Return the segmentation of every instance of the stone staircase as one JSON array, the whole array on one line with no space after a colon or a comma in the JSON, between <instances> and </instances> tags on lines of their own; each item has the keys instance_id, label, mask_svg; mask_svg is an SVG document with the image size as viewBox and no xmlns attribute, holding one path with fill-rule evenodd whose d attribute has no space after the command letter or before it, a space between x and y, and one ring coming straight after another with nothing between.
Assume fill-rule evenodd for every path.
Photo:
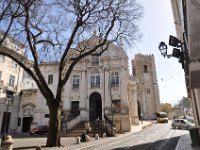
<instances>
[{"instance_id":1,"label":"stone staircase","mask_svg":"<svg viewBox=\"0 0 200 150\"><path fill-rule=\"evenodd\" d=\"M68 131L66 136L69 137L74 137L81 136L83 132L86 132L85 125L85 121L81 121L80 123L76 125L73 129L69 130ZM89 135L91 137L93 137L93 133L91 132L86 135Z\"/></svg>"}]
</instances>

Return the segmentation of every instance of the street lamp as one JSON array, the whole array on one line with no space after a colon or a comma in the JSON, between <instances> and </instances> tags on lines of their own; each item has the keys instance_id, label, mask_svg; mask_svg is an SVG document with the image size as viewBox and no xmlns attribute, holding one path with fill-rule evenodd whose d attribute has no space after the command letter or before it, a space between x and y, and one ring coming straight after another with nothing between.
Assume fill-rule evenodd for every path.
<instances>
[{"instance_id":1,"label":"street lamp","mask_svg":"<svg viewBox=\"0 0 200 150\"><path fill-rule=\"evenodd\" d=\"M168 55L167 52L167 46L164 41L160 42L160 43L158 47L159 51L160 49L161 55L163 55L164 57L167 56L167 58L174 57L179 59L179 63L183 64L182 65L183 70L184 69L184 65L185 53L183 49L183 45L179 39L171 35L170 34L169 41L169 45L173 47L174 47L172 53L173 54Z\"/></svg>"},{"instance_id":2,"label":"street lamp","mask_svg":"<svg viewBox=\"0 0 200 150\"><path fill-rule=\"evenodd\" d=\"M165 57L166 55L167 57L167 44L166 46L165 42L161 41L163 42L160 42L159 47L160 53L161 51L161 55Z\"/></svg>"}]
</instances>

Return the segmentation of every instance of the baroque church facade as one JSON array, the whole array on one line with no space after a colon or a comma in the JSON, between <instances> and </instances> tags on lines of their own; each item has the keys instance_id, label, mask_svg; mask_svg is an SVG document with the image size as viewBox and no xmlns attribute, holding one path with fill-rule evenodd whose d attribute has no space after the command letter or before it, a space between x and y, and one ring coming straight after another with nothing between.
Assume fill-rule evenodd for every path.
<instances>
[{"instance_id":1,"label":"baroque church facade","mask_svg":"<svg viewBox=\"0 0 200 150\"><path fill-rule=\"evenodd\" d=\"M137 91L142 91L142 87L140 86L138 81L143 79L143 83L146 80L153 81L152 78L140 78L140 74L129 75L128 64L128 58L126 53L123 48L112 44L110 44L107 50L100 56L96 56L94 55L83 58L74 68L69 79L63 89L62 98L62 132L72 128L81 121L100 119L101 120L108 118L114 122L117 132L125 132L131 130L131 125L139 123L139 118L141 115L141 110L147 116L146 119L149 119L148 113L152 114L158 110L159 104L156 104L155 110L144 109L154 98L158 99L152 103L159 103L159 96L156 97L148 95L143 99L141 94L146 94ZM17 105L9 105L9 109L4 110L0 113L1 121L5 116L4 112L10 112L10 121L14 117L16 122L11 127L11 124L7 124L8 132L27 132L32 127L38 125L48 125L49 112L44 98L38 89L34 81L24 71L22 79L16 83L20 92L16 92L11 100L16 101ZM48 85L54 91L57 84L57 76L58 62L54 62L50 63L39 64ZM151 82L145 86L152 88L156 88L154 92L158 91L158 86L149 86ZM90 39L94 44L97 37L93 35ZM5 99L1 98L1 107L3 107ZM3 83L1 89L8 90ZM14 107L18 112L12 113ZM144 101L139 101L148 97L148 100ZM155 66L149 69L155 69ZM152 71L156 74L156 70ZM0 65L5 65L5 62ZM2 74L5 72L2 69ZM150 77L152 74L148 73ZM140 105L144 103L144 106ZM3 126L6 123L2 123ZM1 130L5 130L2 127ZM156 78L154 78L156 83Z\"/></svg>"}]
</instances>

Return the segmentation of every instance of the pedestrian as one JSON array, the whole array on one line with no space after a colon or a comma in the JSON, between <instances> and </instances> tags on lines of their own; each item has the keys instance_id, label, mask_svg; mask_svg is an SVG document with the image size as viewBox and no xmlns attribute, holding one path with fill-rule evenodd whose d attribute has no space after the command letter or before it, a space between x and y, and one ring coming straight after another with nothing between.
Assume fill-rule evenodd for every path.
<instances>
[{"instance_id":1,"label":"pedestrian","mask_svg":"<svg viewBox=\"0 0 200 150\"><path fill-rule=\"evenodd\" d=\"M89 133L91 130L90 123L91 122L87 121L85 123L86 132Z\"/></svg>"}]
</instances>

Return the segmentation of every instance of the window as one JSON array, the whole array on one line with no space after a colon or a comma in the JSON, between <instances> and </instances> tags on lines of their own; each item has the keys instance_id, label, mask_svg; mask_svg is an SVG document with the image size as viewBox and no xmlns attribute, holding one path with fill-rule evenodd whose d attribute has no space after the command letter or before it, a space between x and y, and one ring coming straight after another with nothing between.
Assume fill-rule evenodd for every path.
<instances>
[{"instance_id":1,"label":"window","mask_svg":"<svg viewBox=\"0 0 200 150\"><path fill-rule=\"evenodd\" d=\"M2 75L2 71L0 71L0 80L1 82Z\"/></svg>"},{"instance_id":2,"label":"window","mask_svg":"<svg viewBox=\"0 0 200 150\"><path fill-rule=\"evenodd\" d=\"M186 124L186 122L182 120L180 120L181 125L182 124Z\"/></svg>"},{"instance_id":3,"label":"window","mask_svg":"<svg viewBox=\"0 0 200 150\"><path fill-rule=\"evenodd\" d=\"M48 84L52 84L53 82L53 75L51 74L52 75L48 75Z\"/></svg>"},{"instance_id":4,"label":"window","mask_svg":"<svg viewBox=\"0 0 200 150\"><path fill-rule=\"evenodd\" d=\"M10 76L9 81L9 85L10 87L14 87L15 80L15 76L11 75Z\"/></svg>"},{"instance_id":5,"label":"window","mask_svg":"<svg viewBox=\"0 0 200 150\"><path fill-rule=\"evenodd\" d=\"M0 55L0 63L3 63L5 59L5 56L4 55Z\"/></svg>"},{"instance_id":6,"label":"window","mask_svg":"<svg viewBox=\"0 0 200 150\"><path fill-rule=\"evenodd\" d=\"M114 87L119 87L119 76L118 72L113 72L111 75L111 86Z\"/></svg>"},{"instance_id":7,"label":"window","mask_svg":"<svg viewBox=\"0 0 200 150\"><path fill-rule=\"evenodd\" d=\"M99 56L92 56L92 60L91 65L94 66L98 66L99 64Z\"/></svg>"},{"instance_id":8,"label":"window","mask_svg":"<svg viewBox=\"0 0 200 150\"><path fill-rule=\"evenodd\" d=\"M13 59L12 66L13 68L17 68L17 64Z\"/></svg>"},{"instance_id":9,"label":"window","mask_svg":"<svg viewBox=\"0 0 200 150\"><path fill-rule=\"evenodd\" d=\"M147 88L147 94L150 94L150 88Z\"/></svg>"},{"instance_id":10,"label":"window","mask_svg":"<svg viewBox=\"0 0 200 150\"><path fill-rule=\"evenodd\" d=\"M120 113L121 111L121 100L120 99L118 100L112 100L113 108L112 106L113 112L114 113Z\"/></svg>"},{"instance_id":11,"label":"window","mask_svg":"<svg viewBox=\"0 0 200 150\"><path fill-rule=\"evenodd\" d=\"M21 124L21 119L22 118L18 117L18 128Z\"/></svg>"},{"instance_id":12,"label":"window","mask_svg":"<svg viewBox=\"0 0 200 150\"><path fill-rule=\"evenodd\" d=\"M100 75L98 74L92 74L91 77L91 88L96 88L100 87Z\"/></svg>"},{"instance_id":13,"label":"window","mask_svg":"<svg viewBox=\"0 0 200 150\"><path fill-rule=\"evenodd\" d=\"M49 118L50 115L49 114L45 114L44 116L45 118Z\"/></svg>"},{"instance_id":14,"label":"window","mask_svg":"<svg viewBox=\"0 0 200 150\"><path fill-rule=\"evenodd\" d=\"M33 115L33 109L29 108L25 108L23 112L24 117L25 116L29 116Z\"/></svg>"},{"instance_id":15,"label":"window","mask_svg":"<svg viewBox=\"0 0 200 150\"><path fill-rule=\"evenodd\" d=\"M79 87L80 80L79 75L73 75L73 89L78 89Z\"/></svg>"},{"instance_id":16,"label":"window","mask_svg":"<svg viewBox=\"0 0 200 150\"><path fill-rule=\"evenodd\" d=\"M144 65L144 73L147 73L148 72L147 65Z\"/></svg>"}]
</instances>

